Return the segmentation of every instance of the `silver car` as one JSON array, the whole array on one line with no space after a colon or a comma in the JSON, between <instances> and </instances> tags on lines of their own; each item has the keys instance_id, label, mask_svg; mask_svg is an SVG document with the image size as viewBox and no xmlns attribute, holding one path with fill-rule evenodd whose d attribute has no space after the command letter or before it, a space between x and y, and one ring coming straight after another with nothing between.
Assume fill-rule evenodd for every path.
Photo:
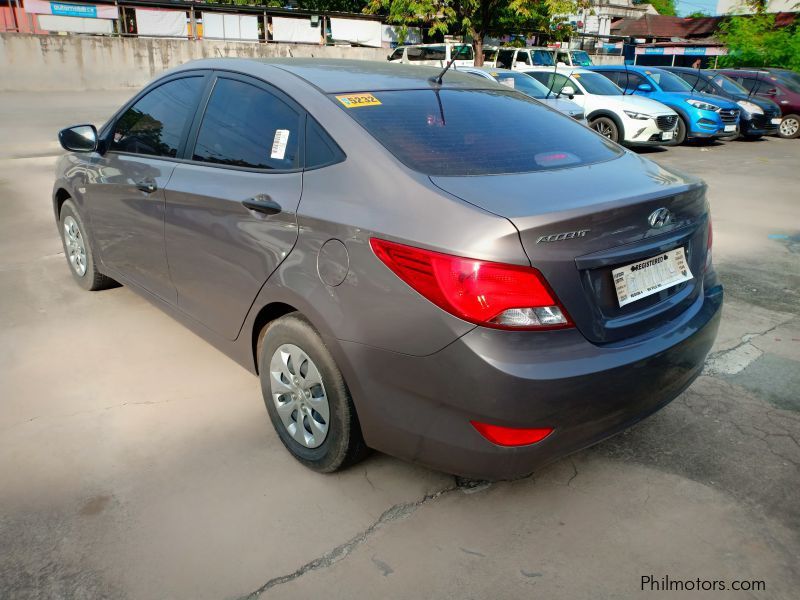
<instances>
[{"instance_id":1,"label":"silver car","mask_svg":"<svg viewBox=\"0 0 800 600\"><path fill-rule=\"evenodd\" d=\"M507 69L488 67L459 67L458 71L494 81L530 96L546 104L552 108L569 116L587 125L583 108L576 103L555 93L533 77L527 74Z\"/></svg>"},{"instance_id":2,"label":"silver car","mask_svg":"<svg viewBox=\"0 0 800 600\"><path fill-rule=\"evenodd\" d=\"M58 162L52 201L72 277L86 290L97 290L118 282L143 295L259 376L267 411L282 444L302 463L321 472L335 471L361 458L368 447L462 476L492 478L519 476L624 429L670 402L697 377L716 335L723 295L711 261L711 227L705 185L697 179L655 165L523 94L492 81L439 69L354 61L209 59L185 64L164 74L131 99L101 128L83 124L59 132L66 153Z\"/></svg>"}]
</instances>

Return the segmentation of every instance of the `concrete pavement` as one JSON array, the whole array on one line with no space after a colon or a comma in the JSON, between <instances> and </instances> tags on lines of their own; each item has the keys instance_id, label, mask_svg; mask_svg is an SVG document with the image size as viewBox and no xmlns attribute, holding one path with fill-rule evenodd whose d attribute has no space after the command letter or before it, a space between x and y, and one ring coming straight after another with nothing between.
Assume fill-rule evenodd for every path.
<instances>
[{"instance_id":1,"label":"concrete pavement","mask_svg":"<svg viewBox=\"0 0 800 600\"><path fill-rule=\"evenodd\" d=\"M165 599L250 598L629 598L641 595L641 577L764 582L767 591L659 593L658 597L796 599L800 581L800 393L800 230L797 179L800 142L780 139L673 148L647 156L702 176L709 183L714 221L714 259L728 289L722 329L703 376L674 403L628 432L522 480L475 487L460 485L451 477L377 454L344 473L326 476L309 472L286 454L268 422L256 379L126 288L86 294L71 282L50 209L55 129L63 125L106 118L131 91L71 95L69 102L32 94L0 94L0 230L0 580L0 597Z\"/></svg>"}]
</instances>

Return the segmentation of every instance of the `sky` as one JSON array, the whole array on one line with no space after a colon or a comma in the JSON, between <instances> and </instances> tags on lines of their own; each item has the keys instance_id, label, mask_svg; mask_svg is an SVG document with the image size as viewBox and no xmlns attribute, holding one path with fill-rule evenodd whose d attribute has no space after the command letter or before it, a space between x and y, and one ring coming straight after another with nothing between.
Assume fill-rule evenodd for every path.
<instances>
[{"instance_id":1,"label":"sky","mask_svg":"<svg viewBox=\"0 0 800 600\"><path fill-rule=\"evenodd\" d=\"M679 16L685 16L697 11L701 11L711 15L715 15L716 11L717 0L676 0L677 11Z\"/></svg>"}]
</instances>

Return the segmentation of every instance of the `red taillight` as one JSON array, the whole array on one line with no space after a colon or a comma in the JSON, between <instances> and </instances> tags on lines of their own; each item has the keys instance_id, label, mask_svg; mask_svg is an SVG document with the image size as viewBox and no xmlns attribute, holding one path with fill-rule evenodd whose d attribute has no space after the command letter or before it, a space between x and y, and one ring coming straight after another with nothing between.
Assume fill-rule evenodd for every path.
<instances>
[{"instance_id":1,"label":"red taillight","mask_svg":"<svg viewBox=\"0 0 800 600\"><path fill-rule=\"evenodd\" d=\"M505 446L520 446L534 444L540 442L553 432L553 428L514 428L488 424L475 421L470 421L474 428L485 438L496 445Z\"/></svg>"},{"instance_id":2,"label":"red taillight","mask_svg":"<svg viewBox=\"0 0 800 600\"><path fill-rule=\"evenodd\" d=\"M406 283L430 301L457 317L484 326L505 329L549 329L569 327L573 325L539 271L532 268L471 259L435 252L379 239L371 238L370 243L375 255Z\"/></svg>"}]
</instances>

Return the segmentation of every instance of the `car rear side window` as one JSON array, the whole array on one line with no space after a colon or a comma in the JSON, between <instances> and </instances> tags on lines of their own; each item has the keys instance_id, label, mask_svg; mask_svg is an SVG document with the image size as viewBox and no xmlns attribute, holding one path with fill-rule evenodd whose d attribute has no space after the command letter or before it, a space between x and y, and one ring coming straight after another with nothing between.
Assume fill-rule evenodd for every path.
<instances>
[{"instance_id":1,"label":"car rear side window","mask_svg":"<svg viewBox=\"0 0 800 600\"><path fill-rule=\"evenodd\" d=\"M192 158L199 161L232 166L265 169L291 169L298 167L298 148L299 114L284 101L260 87L235 79L219 78L215 85L202 120Z\"/></svg>"},{"instance_id":2,"label":"car rear side window","mask_svg":"<svg viewBox=\"0 0 800 600\"><path fill-rule=\"evenodd\" d=\"M357 94L361 98L368 97L369 103L353 104L349 96L336 96L332 99L395 156L410 168L429 175L446 176L481 175L528 172L583 165L613 159L622 153L617 146L566 116L558 115L527 96L511 90L491 90L421 89Z\"/></svg>"},{"instance_id":3,"label":"car rear side window","mask_svg":"<svg viewBox=\"0 0 800 600\"><path fill-rule=\"evenodd\" d=\"M343 152L322 127L312 118L308 117L306 128L305 161L305 167L308 169L321 167L343 161L345 157Z\"/></svg>"},{"instance_id":4,"label":"car rear side window","mask_svg":"<svg viewBox=\"0 0 800 600\"><path fill-rule=\"evenodd\" d=\"M204 76L195 76L168 81L149 92L123 113L115 124L110 144L110 151L124 152L173 158L177 156L182 139L189 122L195 111L204 82Z\"/></svg>"}]
</instances>

